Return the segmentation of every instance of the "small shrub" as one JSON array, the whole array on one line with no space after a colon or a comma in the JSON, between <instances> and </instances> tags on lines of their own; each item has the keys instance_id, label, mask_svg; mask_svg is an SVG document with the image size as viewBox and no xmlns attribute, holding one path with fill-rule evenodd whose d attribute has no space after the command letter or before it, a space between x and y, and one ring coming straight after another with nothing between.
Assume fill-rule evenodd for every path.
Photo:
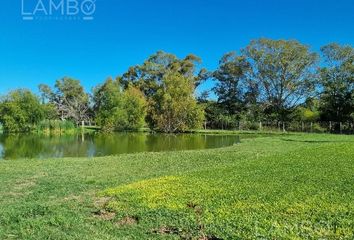
<instances>
[{"instance_id":1,"label":"small shrub","mask_svg":"<svg viewBox=\"0 0 354 240\"><path fill-rule=\"evenodd\" d=\"M328 130L327 129L323 127L318 123L314 123L312 127L312 131L316 133L324 133Z\"/></svg>"},{"instance_id":2,"label":"small shrub","mask_svg":"<svg viewBox=\"0 0 354 240\"><path fill-rule=\"evenodd\" d=\"M67 120L63 121L60 121L60 128L62 131L66 131L75 129L76 128L74 123L72 121L68 121Z\"/></svg>"}]
</instances>

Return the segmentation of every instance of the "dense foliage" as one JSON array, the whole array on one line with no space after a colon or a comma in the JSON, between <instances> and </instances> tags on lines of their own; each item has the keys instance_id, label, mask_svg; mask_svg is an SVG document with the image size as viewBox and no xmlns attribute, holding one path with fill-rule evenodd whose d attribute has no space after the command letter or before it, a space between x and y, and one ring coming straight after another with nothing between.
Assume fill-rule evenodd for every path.
<instances>
[{"instance_id":1,"label":"dense foliage","mask_svg":"<svg viewBox=\"0 0 354 240\"><path fill-rule=\"evenodd\" d=\"M144 126L144 121L146 114L146 101L144 96L140 90L134 87L130 86L123 92L122 89L118 81L108 79L104 84L95 88L93 98L95 104L93 108L94 110L96 122L101 126L104 131L123 130L137 130Z\"/></svg>"},{"instance_id":2,"label":"dense foliage","mask_svg":"<svg viewBox=\"0 0 354 240\"><path fill-rule=\"evenodd\" d=\"M20 89L12 92L2 98L0 105L0 122L3 126L4 131L9 132L24 132L29 131L45 117L46 110L46 106L41 104L39 98L29 91Z\"/></svg>"},{"instance_id":3,"label":"dense foliage","mask_svg":"<svg viewBox=\"0 0 354 240\"><path fill-rule=\"evenodd\" d=\"M250 124L249 129L253 129L255 122L287 122L298 121L305 122L328 121L329 130L339 130L340 122L352 122L354 118L354 68L353 61L354 51L352 46L341 46L337 44L329 44L321 49L322 61L318 61L319 55L310 51L309 47L295 41L260 39L251 42L246 48L241 50L241 55L237 56L234 52L227 54L221 59L219 67L213 74L216 85L214 91L217 96L217 101L201 99L200 103L206 105L206 116L209 126L215 128L234 128L242 122ZM336 123L332 127L331 121Z\"/></svg>"},{"instance_id":4,"label":"dense foliage","mask_svg":"<svg viewBox=\"0 0 354 240\"><path fill-rule=\"evenodd\" d=\"M184 76L177 72L167 74L163 77L161 86L152 100L151 109L151 116L152 128L161 130L168 133L179 132L183 132L192 129L196 129L200 128L204 119L203 111L201 107L197 105L197 102L194 97L194 85L188 77Z\"/></svg>"},{"instance_id":5,"label":"dense foliage","mask_svg":"<svg viewBox=\"0 0 354 240\"><path fill-rule=\"evenodd\" d=\"M255 81L259 89L259 93L258 97L264 108L264 112L278 120L286 120L287 114L297 106L305 98L309 96L313 93L316 79L314 66L317 59L317 55L309 51L309 47L303 45L296 41L287 41L281 40L277 41L265 39L259 39L251 42L249 46L244 51L250 62L252 64L251 81Z\"/></svg>"},{"instance_id":6,"label":"dense foliage","mask_svg":"<svg viewBox=\"0 0 354 240\"><path fill-rule=\"evenodd\" d=\"M298 121L309 123L320 121L330 122L329 130L338 130L341 126L340 122L354 122L354 51L352 46L339 45L334 43L321 48L321 54L313 53L309 47L297 41L259 39L253 41L238 54L234 52L227 53L221 58L218 68L214 71L208 71L201 67L201 59L191 54L181 59L174 55L160 51L150 57L142 64L131 67L115 80L110 79L94 88L92 96L86 92L80 81L65 77L56 81L54 90L45 84L40 85L41 101L27 90L14 91L0 100L0 122L6 132L30 131L42 120L72 121L77 127L83 123L96 123L106 131L136 130L145 126L153 130L165 132L183 132L202 127L229 129L240 128L240 121L250 129L257 129L259 122L271 121L276 123ZM213 87L196 97L196 89L207 80L214 81ZM214 98L208 97L212 90Z\"/></svg>"},{"instance_id":7,"label":"dense foliage","mask_svg":"<svg viewBox=\"0 0 354 240\"><path fill-rule=\"evenodd\" d=\"M43 101L47 101L55 107L57 112L57 115L62 121L67 120L73 120L78 126L81 122L89 119L89 96L84 90L79 81L74 79L65 77L65 78L56 81L55 88L54 92L49 86L42 84L38 87L42 94Z\"/></svg>"},{"instance_id":8,"label":"dense foliage","mask_svg":"<svg viewBox=\"0 0 354 240\"><path fill-rule=\"evenodd\" d=\"M330 44L321 49L325 61L325 65L320 72L323 90L320 97L321 102L321 106L320 106L322 118L326 120L337 121L349 121L354 119L353 111L354 107L354 48L347 46L342 47L336 44Z\"/></svg>"},{"instance_id":9,"label":"dense foliage","mask_svg":"<svg viewBox=\"0 0 354 240\"><path fill-rule=\"evenodd\" d=\"M132 85L140 89L144 94L149 104L146 120L150 128L154 130L166 132L182 132L201 127L204 118L201 106L198 106L195 96L195 88L204 80L209 76L207 72L204 68L197 72L197 65L201 62L197 56L189 55L183 59L179 59L174 55L160 51L150 57L141 65L130 68L123 76L118 78L122 82L124 86Z\"/></svg>"}]
</instances>

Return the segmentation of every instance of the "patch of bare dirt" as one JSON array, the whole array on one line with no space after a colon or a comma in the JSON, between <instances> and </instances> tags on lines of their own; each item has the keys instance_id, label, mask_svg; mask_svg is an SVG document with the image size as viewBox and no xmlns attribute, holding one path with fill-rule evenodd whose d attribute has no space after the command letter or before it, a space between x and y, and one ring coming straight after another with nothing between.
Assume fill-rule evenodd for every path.
<instances>
[{"instance_id":1,"label":"patch of bare dirt","mask_svg":"<svg viewBox=\"0 0 354 240\"><path fill-rule=\"evenodd\" d=\"M174 234L179 235L179 233L180 233L178 228L163 226L158 229L153 230L153 233L157 234L166 235Z\"/></svg>"},{"instance_id":2,"label":"patch of bare dirt","mask_svg":"<svg viewBox=\"0 0 354 240\"><path fill-rule=\"evenodd\" d=\"M27 194L16 192L6 192L8 193L1 194L1 195L9 197L21 197L26 195Z\"/></svg>"},{"instance_id":3,"label":"patch of bare dirt","mask_svg":"<svg viewBox=\"0 0 354 240\"><path fill-rule=\"evenodd\" d=\"M223 240L223 239L215 237L216 236L204 236L198 239L201 240Z\"/></svg>"},{"instance_id":4,"label":"patch of bare dirt","mask_svg":"<svg viewBox=\"0 0 354 240\"><path fill-rule=\"evenodd\" d=\"M14 190L19 191L25 190L30 188L36 185L36 183L35 179L27 179L25 180L16 182L16 185L14 186Z\"/></svg>"},{"instance_id":5,"label":"patch of bare dirt","mask_svg":"<svg viewBox=\"0 0 354 240\"><path fill-rule=\"evenodd\" d=\"M117 225L120 226L128 226L137 225L139 223L139 219L136 217L128 216L124 218L117 222Z\"/></svg>"},{"instance_id":6,"label":"patch of bare dirt","mask_svg":"<svg viewBox=\"0 0 354 240\"><path fill-rule=\"evenodd\" d=\"M175 227L172 227L164 226L157 229L156 229L152 231L154 234L165 235L175 235L179 236L180 239L189 240L189 239L204 240L223 240L223 239L210 235L212 236L201 235L198 237L193 236L190 232L184 231Z\"/></svg>"},{"instance_id":7,"label":"patch of bare dirt","mask_svg":"<svg viewBox=\"0 0 354 240\"><path fill-rule=\"evenodd\" d=\"M102 220L106 221L110 221L114 219L116 215L115 213L106 211L104 210L100 210L96 212L94 212L94 216Z\"/></svg>"},{"instance_id":8,"label":"patch of bare dirt","mask_svg":"<svg viewBox=\"0 0 354 240\"><path fill-rule=\"evenodd\" d=\"M101 209L106 207L109 202L112 198L108 197L99 197L101 198L96 198L94 204L96 208L100 208Z\"/></svg>"},{"instance_id":9,"label":"patch of bare dirt","mask_svg":"<svg viewBox=\"0 0 354 240\"><path fill-rule=\"evenodd\" d=\"M70 195L66 197L65 196L64 201L73 201L82 202L82 198L84 198L82 196Z\"/></svg>"}]
</instances>

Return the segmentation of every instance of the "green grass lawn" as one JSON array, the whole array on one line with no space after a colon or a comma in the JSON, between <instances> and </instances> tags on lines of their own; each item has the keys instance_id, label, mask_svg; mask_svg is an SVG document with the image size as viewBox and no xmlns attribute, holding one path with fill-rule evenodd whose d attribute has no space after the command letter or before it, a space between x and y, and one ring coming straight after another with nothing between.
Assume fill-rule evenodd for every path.
<instances>
[{"instance_id":1,"label":"green grass lawn","mask_svg":"<svg viewBox=\"0 0 354 240\"><path fill-rule=\"evenodd\" d=\"M135 154L89 159L64 159L0 161L0 239L175 239L354 239L354 136L316 135L274 135L270 137L246 138L239 144L228 148L199 151Z\"/></svg>"}]
</instances>

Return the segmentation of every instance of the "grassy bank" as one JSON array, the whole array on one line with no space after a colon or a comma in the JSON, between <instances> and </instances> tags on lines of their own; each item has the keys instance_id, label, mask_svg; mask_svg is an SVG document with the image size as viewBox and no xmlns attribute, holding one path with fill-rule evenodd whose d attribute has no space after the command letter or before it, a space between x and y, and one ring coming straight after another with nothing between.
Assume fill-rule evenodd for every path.
<instances>
[{"instance_id":1,"label":"grassy bank","mask_svg":"<svg viewBox=\"0 0 354 240\"><path fill-rule=\"evenodd\" d=\"M354 217L354 136L314 135L300 135L296 134L244 139L241 144L229 148L201 151L135 154L90 159L34 160L0 161L0 239L209 239L319 239L353 239Z\"/></svg>"}]
</instances>

